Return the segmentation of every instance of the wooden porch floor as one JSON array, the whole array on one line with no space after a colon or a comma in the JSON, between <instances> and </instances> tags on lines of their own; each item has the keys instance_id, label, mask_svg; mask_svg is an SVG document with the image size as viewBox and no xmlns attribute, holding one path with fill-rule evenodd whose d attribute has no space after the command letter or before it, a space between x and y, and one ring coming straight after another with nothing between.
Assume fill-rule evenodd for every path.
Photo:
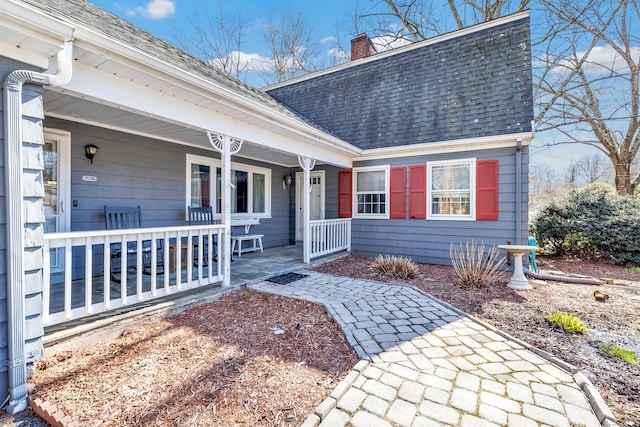
<instances>
[{"instance_id":1,"label":"wooden porch floor","mask_svg":"<svg viewBox=\"0 0 640 427\"><path fill-rule=\"evenodd\" d=\"M112 323L123 314L129 317L162 309L167 306L177 309L184 305L193 305L194 301L203 300L242 286L264 280L270 277L299 269L308 266L303 263L302 246L289 245L287 246L264 249L264 253L257 252L243 253L241 257L234 255L231 265L231 287L223 288L220 282L205 286L163 296L153 300L121 307L110 311L72 321L45 327L45 344L59 341L67 337ZM51 313L62 311L64 303L63 285L52 285L50 308ZM84 306L85 285L83 279L73 283L72 308ZM103 277L94 277L93 282L92 301L96 303L104 301ZM128 295L135 295L136 279L136 272L130 272L127 281ZM120 298L120 283L111 283L111 299ZM343 256L345 251L333 255L312 260L312 264L320 263L332 258ZM151 289L151 277L143 274L143 292ZM164 275L159 274L157 278L157 286L160 294L164 283ZM175 272L170 272L170 284L175 284ZM186 282L186 271L183 267L182 280ZM193 268L193 277L197 279L197 268ZM217 266L213 264L213 271L217 271Z\"/></svg>"}]
</instances>

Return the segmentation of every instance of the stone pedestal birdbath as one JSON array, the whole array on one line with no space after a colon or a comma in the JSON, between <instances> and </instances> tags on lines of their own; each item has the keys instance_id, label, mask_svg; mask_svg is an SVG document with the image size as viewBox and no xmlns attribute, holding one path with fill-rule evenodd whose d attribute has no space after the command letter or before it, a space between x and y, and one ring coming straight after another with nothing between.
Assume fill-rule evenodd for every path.
<instances>
[{"instance_id":1,"label":"stone pedestal birdbath","mask_svg":"<svg viewBox=\"0 0 640 427\"><path fill-rule=\"evenodd\" d=\"M509 287L516 290L528 290L532 289L523 271L522 258L525 253L538 251L540 247L525 245L501 245L497 247L514 255L514 270L513 275L508 284Z\"/></svg>"}]
</instances>

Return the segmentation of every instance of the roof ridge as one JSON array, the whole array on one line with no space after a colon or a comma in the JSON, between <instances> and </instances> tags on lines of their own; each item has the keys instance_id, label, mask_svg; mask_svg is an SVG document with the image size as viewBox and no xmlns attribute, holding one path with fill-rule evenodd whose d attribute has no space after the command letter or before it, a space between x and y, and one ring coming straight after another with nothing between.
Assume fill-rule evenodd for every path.
<instances>
[{"instance_id":1,"label":"roof ridge","mask_svg":"<svg viewBox=\"0 0 640 427\"><path fill-rule=\"evenodd\" d=\"M345 62L337 65L300 76L281 82L266 86L260 89L266 92L285 86L339 71L371 62L381 60L388 57L401 54L411 50L418 49L428 45L440 43L448 40L467 36L474 33L489 29L515 21L528 18L530 15L529 9L492 20L483 22L459 29L440 34L427 39L415 42L399 47L362 58Z\"/></svg>"}]
</instances>

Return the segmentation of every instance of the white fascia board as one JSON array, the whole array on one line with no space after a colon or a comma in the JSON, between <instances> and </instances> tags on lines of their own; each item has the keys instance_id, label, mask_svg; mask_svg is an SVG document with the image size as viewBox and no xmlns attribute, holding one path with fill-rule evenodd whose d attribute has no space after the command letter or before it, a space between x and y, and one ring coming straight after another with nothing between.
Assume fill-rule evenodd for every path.
<instances>
[{"instance_id":1,"label":"white fascia board","mask_svg":"<svg viewBox=\"0 0 640 427\"><path fill-rule=\"evenodd\" d=\"M308 157L324 162L346 167L351 167L353 157L351 153L326 146L322 141L308 138L294 138L268 130L259 126L260 121L252 122L242 121L186 101L131 82L76 62L73 76L70 82L57 90L75 96L92 100L111 107L133 112L201 131L203 135L203 141L207 140L206 131L218 133L270 147L277 150Z\"/></svg>"},{"instance_id":2,"label":"white fascia board","mask_svg":"<svg viewBox=\"0 0 640 427\"><path fill-rule=\"evenodd\" d=\"M360 156L353 160L357 161L384 159L438 154L502 148L515 147L518 140L521 140L523 145L529 145L534 135L530 131L525 133L520 133L485 137L443 141L419 144L389 147L367 150Z\"/></svg>"},{"instance_id":3,"label":"white fascia board","mask_svg":"<svg viewBox=\"0 0 640 427\"><path fill-rule=\"evenodd\" d=\"M2 56L9 58L18 62L34 66L42 70L45 70L49 68L51 58L44 53L43 52L39 53L25 50L15 46L10 45L1 41L0 42L0 50Z\"/></svg>"},{"instance_id":4,"label":"white fascia board","mask_svg":"<svg viewBox=\"0 0 640 427\"><path fill-rule=\"evenodd\" d=\"M36 43L40 43L44 45L55 46L58 50L62 50L64 42L73 40L75 28L69 24L45 14L23 3L12 1L0 1L0 29L23 35ZM55 58L55 52L47 52L51 49L44 49L40 52L22 48L18 46L11 46L7 43L0 42L0 51L2 55L21 62L41 68L45 70L49 68L52 57Z\"/></svg>"},{"instance_id":5,"label":"white fascia board","mask_svg":"<svg viewBox=\"0 0 640 427\"><path fill-rule=\"evenodd\" d=\"M285 127L290 131L296 132L303 137L312 139L324 144L328 144L353 155L359 155L362 150L314 127L297 118L287 116L266 107L255 101L212 81L192 74L185 70L159 60L133 47L105 37L86 28L76 29L76 36L78 44L89 50L97 51L103 56L122 63L165 81L169 81L176 86L201 96L213 97L225 102L228 106L242 111L247 114L253 114L258 118ZM84 42L90 43L85 47Z\"/></svg>"},{"instance_id":6,"label":"white fascia board","mask_svg":"<svg viewBox=\"0 0 640 427\"><path fill-rule=\"evenodd\" d=\"M432 38L376 54L356 60L352 60L335 66L311 73L282 82L267 86L262 88L263 91L267 91L296 83L349 68L395 55L415 49L453 39L477 32L500 25L522 19L530 15L530 11L523 11L504 17L478 24L458 30L436 36Z\"/></svg>"}]
</instances>

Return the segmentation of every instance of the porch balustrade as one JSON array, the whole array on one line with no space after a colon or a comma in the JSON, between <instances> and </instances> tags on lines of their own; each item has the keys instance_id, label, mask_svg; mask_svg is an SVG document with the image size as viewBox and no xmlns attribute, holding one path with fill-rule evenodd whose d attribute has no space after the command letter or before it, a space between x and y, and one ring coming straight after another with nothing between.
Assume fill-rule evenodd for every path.
<instances>
[{"instance_id":1,"label":"porch balustrade","mask_svg":"<svg viewBox=\"0 0 640 427\"><path fill-rule=\"evenodd\" d=\"M309 221L310 233L309 231L310 243L310 258L319 257L344 250L351 251L351 218L341 218L339 219L317 220Z\"/></svg>"},{"instance_id":2,"label":"porch balustrade","mask_svg":"<svg viewBox=\"0 0 640 427\"><path fill-rule=\"evenodd\" d=\"M223 281L222 263L216 262L215 254L220 252L224 231L224 225L208 225L73 232L44 234L44 253L50 255L44 257L43 324L48 326L115 309ZM121 244L121 257L112 259L110 246L114 244Z\"/></svg>"}]
</instances>

